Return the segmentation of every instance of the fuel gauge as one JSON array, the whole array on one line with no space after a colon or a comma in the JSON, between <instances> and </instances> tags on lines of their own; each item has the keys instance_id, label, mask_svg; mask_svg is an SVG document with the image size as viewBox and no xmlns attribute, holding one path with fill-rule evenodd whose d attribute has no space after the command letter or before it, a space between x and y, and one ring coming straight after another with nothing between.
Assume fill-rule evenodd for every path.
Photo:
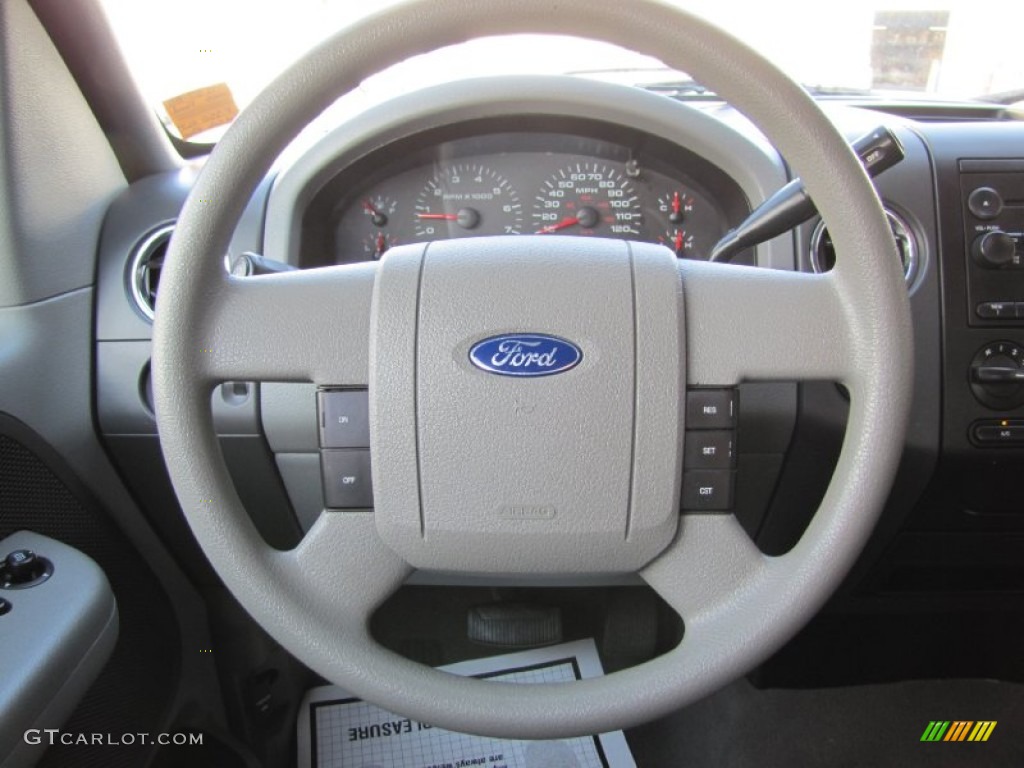
<instances>
[{"instance_id":1,"label":"fuel gauge","mask_svg":"<svg viewBox=\"0 0 1024 768\"><path fill-rule=\"evenodd\" d=\"M387 226L397 210L397 203L388 196L377 195L363 200L361 204L361 208L364 214L370 217L370 221L373 226L380 228Z\"/></svg>"},{"instance_id":2,"label":"fuel gauge","mask_svg":"<svg viewBox=\"0 0 1024 768\"><path fill-rule=\"evenodd\" d=\"M658 201L658 210L670 223L678 225L684 222L694 210L694 197L687 193L676 190L659 196Z\"/></svg>"}]
</instances>

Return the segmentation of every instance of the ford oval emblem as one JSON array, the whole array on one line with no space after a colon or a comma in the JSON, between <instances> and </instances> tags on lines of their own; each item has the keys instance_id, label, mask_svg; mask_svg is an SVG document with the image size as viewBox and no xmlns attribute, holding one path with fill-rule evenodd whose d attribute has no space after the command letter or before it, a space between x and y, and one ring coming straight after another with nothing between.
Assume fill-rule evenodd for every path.
<instances>
[{"instance_id":1,"label":"ford oval emblem","mask_svg":"<svg viewBox=\"0 0 1024 768\"><path fill-rule=\"evenodd\" d=\"M579 347L564 338L543 334L509 334L486 338L475 344L469 351L469 358L473 365L487 372L503 376L532 377L546 376L566 372L579 364L583 356Z\"/></svg>"}]
</instances>

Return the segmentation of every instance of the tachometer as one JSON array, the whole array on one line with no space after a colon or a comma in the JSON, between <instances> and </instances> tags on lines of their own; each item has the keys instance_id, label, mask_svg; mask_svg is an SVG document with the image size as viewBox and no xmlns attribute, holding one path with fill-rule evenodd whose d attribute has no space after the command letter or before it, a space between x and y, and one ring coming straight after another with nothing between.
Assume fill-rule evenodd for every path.
<instances>
[{"instance_id":1,"label":"tachometer","mask_svg":"<svg viewBox=\"0 0 1024 768\"><path fill-rule=\"evenodd\" d=\"M521 234L523 221L522 206L517 192L504 177L486 166L474 163L461 163L439 170L421 191L415 202L414 211L415 235L423 239L437 239L469 236Z\"/></svg>"},{"instance_id":2,"label":"tachometer","mask_svg":"<svg viewBox=\"0 0 1024 768\"><path fill-rule=\"evenodd\" d=\"M532 216L533 231L538 234L553 234L604 235L614 237L639 237L643 218L640 202L632 183L623 173L606 164L595 162L580 162L561 169L547 179L535 197Z\"/></svg>"}]
</instances>

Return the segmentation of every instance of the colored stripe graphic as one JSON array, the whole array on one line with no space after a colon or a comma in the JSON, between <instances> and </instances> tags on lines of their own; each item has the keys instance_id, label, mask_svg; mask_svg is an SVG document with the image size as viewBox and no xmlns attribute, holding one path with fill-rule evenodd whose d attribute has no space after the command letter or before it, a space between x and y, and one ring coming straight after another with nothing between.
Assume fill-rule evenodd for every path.
<instances>
[{"instance_id":1,"label":"colored stripe graphic","mask_svg":"<svg viewBox=\"0 0 1024 768\"><path fill-rule=\"evenodd\" d=\"M950 721L930 721L921 738L921 742L928 741L940 741L950 725Z\"/></svg>"},{"instance_id":2,"label":"colored stripe graphic","mask_svg":"<svg viewBox=\"0 0 1024 768\"><path fill-rule=\"evenodd\" d=\"M997 725L997 721L930 721L920 739L923 742L962 742L966 741L975 742L983 742L988 740Z\"/></svg>"},{"instance_id":3,"label":"colored stripe graphic","mask_svg":"<svg viewBox=\"0 0 1024 768\"><path fill-rule=\"evenodd\" d=\"M943 741L963 741L967 734L969 729L973 725L973 721L954 721L951 726L946 736Z\"/></svg>"},{"instance_id":4,"label":"colored stripe graphic","mask_svg":"<svg viewBox=\"0 0 1024 768\"><path fill-rule=\"evenodd\" d=\"M967 740L978 742L987 741L993 730L997 721L978 721Z\"/></svg>"}]
</instances>

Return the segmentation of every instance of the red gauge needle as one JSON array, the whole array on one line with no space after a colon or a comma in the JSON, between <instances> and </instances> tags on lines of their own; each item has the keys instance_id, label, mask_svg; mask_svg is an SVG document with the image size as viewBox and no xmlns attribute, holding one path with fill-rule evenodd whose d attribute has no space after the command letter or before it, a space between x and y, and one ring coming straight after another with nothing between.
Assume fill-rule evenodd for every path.
<instances>
[{"instance_id":1,"label":"red gauge needle","mask_svg":"<svg viewBox=\"0 0 1024 768\"><path fill-rule=\"evenodd\" d=\"M678 215L681 211L682 206L680 193L676 191L673 196L672 205L672 209L673 213Z\"/></svg>"},{"instance_id":2,"label":"red gauge needle","mask_svg":"<svg viewBox=\"0 0 1024 768\"><path fill-rule=\"evenodd\" d=\"M536 234L548 234L580 224L580 220L578 216L568 217L559 222L558 223L546 226L536 232Z\"/></svg>"},{"instance_id":3,"label":"red gauge needle","mask_svg":"<svg viewBox=\"0 0 1024 768\"><path fill-rule=\"evenodd\" d=\"M674 239L674 243L675 251L678 253L682 252L684 243L684 231L678 230L675 235Z\"/></svg>"},{"instance_id":4,"label":"red gauge needle","mask_svg":"<svg viewBox=\"0 0 1024 768\"><path fill-rule=\"evenodd\" d=\"M377 235L375 243L375 253L378 259L387 249L387 242L383 233L379 232Z\"/></svg>"},{"instance_id":5,"label":"red gauge needle","mask_svg":"<svg viewBox=\"0 0 1024 768\"><path fill-rule=\"evenodd\" d=\"M386 226L388 222L388 216L383 212L369 200L364 200L362 206L365 212L370 215L373 222L376 226Z\"/></svg>"},{"instance_id":6,"label":"red gauge needle","mask_svg":"<svg viewBox=\"0 0 1024 768\"><path fill-rule=\"evenodd\" d=\"M419 213L415 215L420 219L433 220L437 220L458 221L458 214L427 214Z\"/></svg>"}]
</instances>

